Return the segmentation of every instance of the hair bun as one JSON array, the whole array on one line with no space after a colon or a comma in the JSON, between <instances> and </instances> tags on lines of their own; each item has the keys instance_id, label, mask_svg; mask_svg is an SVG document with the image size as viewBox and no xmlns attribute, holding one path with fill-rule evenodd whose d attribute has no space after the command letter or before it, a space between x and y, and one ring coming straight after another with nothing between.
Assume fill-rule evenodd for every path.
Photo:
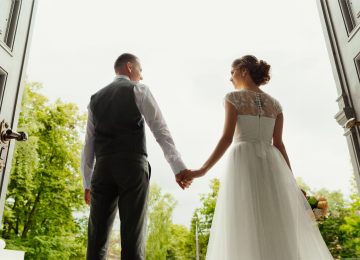
<instances>
[{"instance_id":1,"label":"hair bun","mask_svg":"<svg viewBox=\"0 0 360 260\"><path fill-rule=\"evenodd\" d=\"M270 79L269 71L270 71L271 66L266 62L262 60L260 60L259 63L259 71L262 72L262 79L260 85L266 84Z\"/></svg>"},{"instance_id":2,"label":"hair bun","mask_svg":"<svg viewBox=\"0 0 360 260\"><path fill-rule=\"evenodd\" d=\"M233 67L240 68L246 68L249 72L251 77L255 84L260 85L262 85L267 84L270 79L270 74L269 74L271 66L266 62L263 60L258 60L255 56L251 55L246 55L239 59L236 59L233 63Z\"/></svg>"},{"instance_id":3,"label":"hair bun","mask_svg":"<svg viewBox=\"0 0 360 260\"><path fill-rule=\"evenodd\" d=\"M259 65L260 71L259 76L261 79L259 83L261 84L259 85L263 85L269 82L270 78L270 73L269 75L270 70L270 66L271 67L266 61L260 60Z\"/></svg>"}]
</instances>

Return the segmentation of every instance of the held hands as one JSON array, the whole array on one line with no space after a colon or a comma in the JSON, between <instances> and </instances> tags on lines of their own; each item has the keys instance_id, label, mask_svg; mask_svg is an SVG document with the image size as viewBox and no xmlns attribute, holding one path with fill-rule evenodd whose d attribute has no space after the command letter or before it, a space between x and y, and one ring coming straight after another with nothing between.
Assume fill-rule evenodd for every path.
<instances>
[{"instance_id":1,"label":"held hands","mask_svg":"<svg viewBox=\"0 0 360 260\"><path fill-rule=\"evenodd\" d=\"M196 170L190 170L186 169L175 175L176 181L178 184L182 189L189 188L192 183L194 178L198 178L204 176L206 173L206 171L202 169ZM86 204L89 205L90 205L91 199L91 194L90 189L85 189L84 192L84 199Z\"/></svg>"},{"instance_id":2,"label":"held hands","mask_svg":"<svg viewBox=\"0 0 360 260\"><path fill-rule=\"evenodd\" d=\"M176 181L181 188L184 189L190 187L191 183L192 183L192 179L187 178L186 182L184 178L187 176L187 175L189 171L190 170L186 169L184 170L179 173L175 175Z\"/></svg>"},{"instance_id":3,"label":"held hands","mask_svg":"<svg viewBox=\"0 0 360 260\"><path fill-rule=\"evenodd\" d=\"M186 175L185 175L183 180L186 182L187 181L191 180L191 181L195 178L199 178L205 175L206 173L207 172L203 169L199 169L197 170L189 170Z\"/></svg>"},{"instance_id":4,"label":"held hands","mask_svg":"<svg viewBox=\"0 0 360 260\"><path fill-rule=\"evenodd\" d=\"M197 170L184 170L180 172L180 173L176 175L176 180L180 187L183 189L190 187L191 184L194 178L198 178L203 176L207 173L206 172L204 169L201 169Z\"/></svg>"}]
</instances>

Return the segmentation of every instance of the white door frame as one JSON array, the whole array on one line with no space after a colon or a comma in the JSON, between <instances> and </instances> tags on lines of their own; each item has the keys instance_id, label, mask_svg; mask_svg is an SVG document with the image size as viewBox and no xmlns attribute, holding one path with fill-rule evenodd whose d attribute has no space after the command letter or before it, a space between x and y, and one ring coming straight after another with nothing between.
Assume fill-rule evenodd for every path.
<instances>
[{"instance_id":1,"label":"white door frame","mask_svg":"<svg viewBox=\"0 0 360 260\"><path fill-rule=\"evenodd\" d=\"M13 21L12 25L14 29L11 39L7 41L2 38L0 40L0 66L1 72L4 76L5 81L3 97L0 101L0 123L4 120L9 124L9 128L16 131L19 114L20 113L26 67L29 52L29 48L34 22L35 12L37 4L37 0L17 0L14 2L17 6L17 14ZM11 163L15 144L13 139L8 144L0 143L0 148L4 147L3 152L0 156L0 163L4 163L4 167L0 171L0 225L2 225L2 219L4 208L6 195L10 172ZM4 33L3 28L2 33Z\"/></svg>"},{"instance_id":2,"label":"white door frame","mask_svg":"<svg viewBox=\"0 0 360 260\"><path fill-rule=\"evenodd\" d=\"M360 122L356 121L360 119L360 23L356 24L357 21L353 21L347 5L355 0L317 0L318 9L326 43L338 95L337 102L339 107L339 111L335 116L336 121L344 128L344 136L346 137L354 172L355 178L357 182L359 192L360 194ZM349 119L353 119L352 127L346 128L345 125L349 126Z\"/></svg>"}]
</instances>

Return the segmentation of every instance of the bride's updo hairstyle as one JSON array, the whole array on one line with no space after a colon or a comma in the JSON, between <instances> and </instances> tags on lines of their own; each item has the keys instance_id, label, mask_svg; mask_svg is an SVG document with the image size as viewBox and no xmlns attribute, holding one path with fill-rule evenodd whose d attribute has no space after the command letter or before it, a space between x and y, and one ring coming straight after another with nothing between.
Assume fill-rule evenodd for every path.
<instances>
[{"instance_id":1,"label":"bride's updo hairstyle","mask_svg":"<svg viewBox=\"0 0 360 260\"><path fill-rule=\"evenodd\" d=\"M271 67L269 64L262 60L258 60L255 56L251 55L246 55L242 57L233 61L232 66L235 69L243 69L243 68L247 69L252 79L256 85L263 85L267 84L270 79L270 73L269 75L270 67Z\"/></svg>"}]
</instances>

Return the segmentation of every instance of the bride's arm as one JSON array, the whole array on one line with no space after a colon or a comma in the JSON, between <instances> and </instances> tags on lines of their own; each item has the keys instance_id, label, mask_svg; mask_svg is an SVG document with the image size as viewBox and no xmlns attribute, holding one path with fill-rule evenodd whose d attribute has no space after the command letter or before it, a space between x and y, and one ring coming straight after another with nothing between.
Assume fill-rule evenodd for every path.
<instances>
[{"instance_id":1,"label":"bride's arm","mask_svg":"<svg viewBox=\"0 0 360 260\"><path fill-rule=\"evenodd\" d=\"M273 136L273 145L280 151L288 165L291 171L291 167L289 159L286 151L285 146L282 140L283 122L284 120L283 115L281 112L277 117L275 123L274 131Z\"/></svg>"},{"instance_id":2,"label":"bride's arm","mask_svg":"<svg viewBox=\"0 0 360 260\"><path fill-rule=\"evenodd\" d=\"M232 104L225 100L225 121L224 126L223 133L214 150L208 159L198 171L192 171L191 176L193 178L199 177L205 175L207 171L209 171L217 162L223 155L232 142L233 137L237 120L237 110Z\"/></svg>"}]
</instances>

